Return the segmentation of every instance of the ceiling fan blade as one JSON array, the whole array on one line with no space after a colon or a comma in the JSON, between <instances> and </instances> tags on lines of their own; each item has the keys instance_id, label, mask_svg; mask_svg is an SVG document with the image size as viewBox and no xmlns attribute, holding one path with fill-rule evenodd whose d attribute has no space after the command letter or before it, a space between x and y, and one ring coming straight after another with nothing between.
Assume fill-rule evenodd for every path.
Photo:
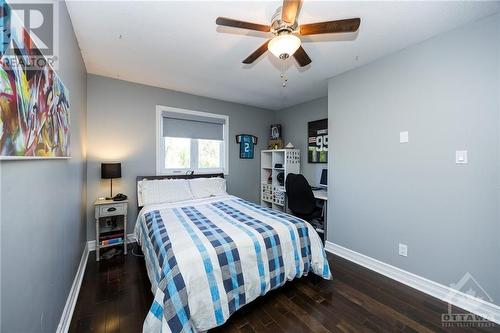
<instances>
[{"instance_id":1,"label":"ceiling fan blade","mask_svg":"<svg viewBox=\"0 0 500 333\"><path fill-rule=\"evenodd\" d=\"M282 20L290 24L294 24L298 15L299 7L300 9L301 0L283 0L282 13Z\"/></svg>"},{"instance_id":2,"label":"ceiling fan blade","mask_svg":"<svg viewBox=\"0 0 500 333\"><path fill-rule=\"evenodd\" d=\"M222 17L218 17L216 20L216 24L219 25L223 26L239 28L260 31L265 32L269 32L270 30L270 26L248 22Z\"/></svg>"},{"instance_id":3,"label":"ceiling fan blade","mask_svg":"<svg viewBox=\"0 0 500 333\"><path fill-rule=\"evenodd\" d=\"M348 19L331 21L306 24L300 26L300 35L313 35L318 34L337 33L341 33L354 32L358 30L360 23L360 18L351 18L353 19Z\"/></svg>"},{"instance_id":4,"label":"ceiling fan blade","mask_svg":"<svg viewBox=\"0 0 500 333\"><path fill-rule=\"evenodd\" d=\"M255 51L251 54L245 59L243 61L244 64L251 64L263 54L267 51L268 47L269 40L268 40Z\"/></svg>"},{"instance_id":5,"label":"ceiling fan blade","mask_svg":"<svg viewBox=\"0 0 500 333\"><path fill-rule=\"evenodd\" d=\"M297 62L299 63L300 67L302 67L306 66L312 62L310 58L305 51L301 45L293 55Z\"/></svg>"}]
</instances>

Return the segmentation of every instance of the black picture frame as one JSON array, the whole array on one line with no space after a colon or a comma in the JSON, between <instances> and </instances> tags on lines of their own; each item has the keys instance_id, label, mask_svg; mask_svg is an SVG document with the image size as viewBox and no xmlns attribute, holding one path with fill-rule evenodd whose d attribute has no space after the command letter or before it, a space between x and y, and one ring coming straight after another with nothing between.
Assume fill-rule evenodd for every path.
<instances>
[{"instance_id":1,"label":"black picture frame","mask_svg":"<svg viewBox=\"0 0 500 333\"><path fill-rule=\"evenodd\" d=\"M328 163L328 119L326 118L315 121L308 122L308 138L307 142L308 150L308 163Z\"/></svg>"},{"instance_id":2,"label":"black picture frame","mask_svg":"<svg viewBox=\"0 0 500 333\"><path fill-rule=\"evenodd\" d=\"M254 158L254 154L255 146L258 142L258 138L256 136L249 134L238 134L240 135L236 135L236 141L240 146L239 155L240 159L252 159Z\"/></svg>"},{"instance_id":3,"label":"black picture frame","mask_svg":"<svg viewBox=\"0 0 500 333\"><path fill-rule=\"evenodd\" d=\"M270 130L270 139L272 140L276 140L281 138L282 136L282 131L281 124L272 124Z\"/></svg>"}]
</instances>

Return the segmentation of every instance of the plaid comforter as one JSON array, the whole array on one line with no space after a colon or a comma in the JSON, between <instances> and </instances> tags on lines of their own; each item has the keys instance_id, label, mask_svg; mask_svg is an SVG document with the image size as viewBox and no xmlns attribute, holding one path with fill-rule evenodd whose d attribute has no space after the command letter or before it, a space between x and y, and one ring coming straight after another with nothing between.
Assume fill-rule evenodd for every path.
<instances>
[{"instance_id":1,"label":"plaid comforter","mask_svg":"<svg viewBox=\"0 0 500 333\"><path fill-rule=\"evenodd\" d=\"M143 326L143 332L193 332L204 331L223 324L232 313L259 296L283 285L286 281L306 275L310 271L329 280L331 275L322 244L317 234L307 222L287 214L267 209L233 196L223 196L211 198L186 201L178 203L146 206L139 214L135 229L136 235L144 253L146 264L154 295L154 300Z\"/></svg>"}]
</instances>

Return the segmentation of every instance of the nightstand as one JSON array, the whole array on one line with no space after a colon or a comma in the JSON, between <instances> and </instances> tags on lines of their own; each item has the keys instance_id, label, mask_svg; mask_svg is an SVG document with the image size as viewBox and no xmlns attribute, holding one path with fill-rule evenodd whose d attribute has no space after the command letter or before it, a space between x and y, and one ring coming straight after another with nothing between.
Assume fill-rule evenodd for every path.
<instances>
[{"instance_id":1,"label":"nightstand","mask_svg":"<svg viewBox=\"0 0 500 333\"><path fill-rule=\"evenodd\" d=\"M99 261L100 257L100 249L122 245L125 256L127 253L127 215L128 201L98 200L94 204L95 210L96 232L96 260Z\"/></svg>"}]
</instances>

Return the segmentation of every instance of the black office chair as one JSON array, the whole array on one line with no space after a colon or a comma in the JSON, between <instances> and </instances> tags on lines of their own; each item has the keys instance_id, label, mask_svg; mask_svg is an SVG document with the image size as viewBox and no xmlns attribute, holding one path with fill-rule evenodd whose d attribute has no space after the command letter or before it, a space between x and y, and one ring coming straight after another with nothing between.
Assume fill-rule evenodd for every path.
<instances>
[{"instance_id":1,"label":"black office chair","mask_svg":"<svg viewBox=\"0 0 500 333\"><path fill-rule=\"evenodd\" d=\"M291 173L287 175L285 187L286 187L286 193L288 200L288 207L294 215L307 221L311 222L320 218L322 214L322 208L316 205L316 200L312 191L311 187L306 179L303 175Z\"/></svg>"}]
</instances>

